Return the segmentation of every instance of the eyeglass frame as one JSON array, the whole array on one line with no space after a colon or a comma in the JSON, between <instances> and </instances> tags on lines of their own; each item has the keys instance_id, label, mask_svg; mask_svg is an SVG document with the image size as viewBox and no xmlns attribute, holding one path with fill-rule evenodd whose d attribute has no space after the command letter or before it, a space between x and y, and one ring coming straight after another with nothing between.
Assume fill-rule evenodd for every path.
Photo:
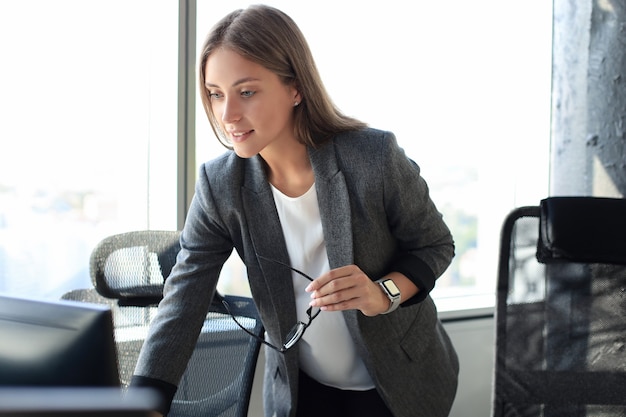
<instances>
[{"instance_id":1,"label":"eyeglass frame","mask_svg":"<svg viewBox=\"0 0 626 417\"><path fill-rule=\"evenodd\" d=\"M313 320L320 314L321 310L319 310L314 314L311 313L313 308L311 305L306 311L308 319L308 323L298 320L296 323L287 334L287 340L283 343L281 348L268 342L263 338L251 332L240 323L231 312L227 301L223 298L222 303L234 322L244 331L251 336L265 345L283 354L301 340L305 331L310 325ZM315 280L303 272L285 263L256 254L258 258L264 260L283 266L311 281Z\"/></svg>"}]
</instances>

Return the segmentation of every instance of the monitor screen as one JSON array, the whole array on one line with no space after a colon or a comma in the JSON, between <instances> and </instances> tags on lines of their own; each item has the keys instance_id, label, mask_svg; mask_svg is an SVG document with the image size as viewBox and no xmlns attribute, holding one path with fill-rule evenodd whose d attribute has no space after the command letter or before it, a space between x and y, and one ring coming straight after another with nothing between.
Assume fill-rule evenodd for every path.
<instances>
[{"instance_id":1,"label":"monitor screen","mask_svg":"<svg viewBox=\"0 0 626 417\"><path fill-rule=\"evenodd\" d=\"M92 304L69 301L49 301L19 298L0 295L0 386L119 387L120 385L113 329L112 314L108 307Z\"/></svg>"}]
</instances>

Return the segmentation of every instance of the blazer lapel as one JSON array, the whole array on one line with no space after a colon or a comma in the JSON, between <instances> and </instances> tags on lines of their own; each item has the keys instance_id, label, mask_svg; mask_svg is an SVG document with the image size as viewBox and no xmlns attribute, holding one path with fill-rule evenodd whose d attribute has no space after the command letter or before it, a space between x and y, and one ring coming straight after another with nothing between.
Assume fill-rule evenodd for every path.
<instances>
[{"instance_id":1,"label":"blazer lapel","mask_svg":"<svg viewBox=\"0 0 626 417\"><path fill-rule=\"evenodd\" d=\"M242 187L242 196L245 216L250 233L250 237L256 254L270 259L289 264L289 258L280 222L269 183L267 182L262 159L258 156L249 159L250 164L245 164L246 168L244 183ZM278 326L275 330L284 337L291 329L297 320L294 292L290 269L257 257L258 262L264 278L268 294L267 300L271 300L277 322L268 325L277 324ZM283 341L273 341L279 343Z\"/></svg>"},{"instance_id":2,"label":"blazer lapel","mask_svg":"<svg viewBox=\"0 0 626 417\"><path fill-rule=\"evenodd\" d=\"M350 204L348 192L344 176L338 167L333 142L331 141L317 149L308 149L316 180L316 187L323 230L329 261L331 268L335 268L353 263L353 248Z\"/></svg>"},{"instance_id":3,"label":"blazer lapel","mask_svg":"<svg viewBox=\"0 0 626 417\"><path fill-rule=\"evenodd\" d=\"M332 141L317 149L310 149L309 153L316 179L316 183L320 212L327 252L331 269L354 263L351 209L349 195L344 175L338 167L335 150ZM357 330L359 326L357 310L345 310L343 314L349 330L360 351L364 355L363 343Z\"/></svg>"}]
</instances>

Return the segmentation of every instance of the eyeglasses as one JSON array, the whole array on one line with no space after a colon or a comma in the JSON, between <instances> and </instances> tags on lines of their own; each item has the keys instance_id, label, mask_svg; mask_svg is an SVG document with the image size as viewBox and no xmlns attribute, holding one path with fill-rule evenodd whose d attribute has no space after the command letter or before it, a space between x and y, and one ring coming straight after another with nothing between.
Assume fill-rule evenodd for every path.
<instances>
[{"instance_id":1,"label":"eyeglasses","mask_svg":"<svg viewBox=\"0 0 626 417\"><path fill-rule=\"evenodd\" d=\"M281 347L276 346L268 342L264 339L251 332L238 321L230 311L228 303L226 300L221 300L228 313L236 324L243 330L251 336L267 346L279 352L283 353L292 347L303 337L305 330L309 327L311 323L322 310L317 310L313 315L313 306L309 307L306 311L308 319L306 323L299 321L296 323L287 335L286 340ZM282 262L265 257L257 254L257 258L285 267L311 281L314 280L306 274Z\"/></svg>"}]
</instances>

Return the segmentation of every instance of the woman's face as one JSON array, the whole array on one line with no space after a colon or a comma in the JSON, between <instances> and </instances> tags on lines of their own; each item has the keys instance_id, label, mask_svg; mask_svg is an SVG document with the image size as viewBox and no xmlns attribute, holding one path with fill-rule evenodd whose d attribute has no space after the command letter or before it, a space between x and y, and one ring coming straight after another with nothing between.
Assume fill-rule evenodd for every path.
<instances>
[{"instance_id":1,"label":"woman's face","mask_svg":"<svg viewBox=\"0 0 626 417\"><path fill-rule=\"evenodd\" d=\"M301 99L295 87L285 85L276 74L264 67L245 58L231 50L219 48L208 57L204 70L207 93L216 119L232 144L238 156L248 158L270 148L278 149L286 141L295 141L293 126L293 106Z\"/></svg>"}]
</instances>

